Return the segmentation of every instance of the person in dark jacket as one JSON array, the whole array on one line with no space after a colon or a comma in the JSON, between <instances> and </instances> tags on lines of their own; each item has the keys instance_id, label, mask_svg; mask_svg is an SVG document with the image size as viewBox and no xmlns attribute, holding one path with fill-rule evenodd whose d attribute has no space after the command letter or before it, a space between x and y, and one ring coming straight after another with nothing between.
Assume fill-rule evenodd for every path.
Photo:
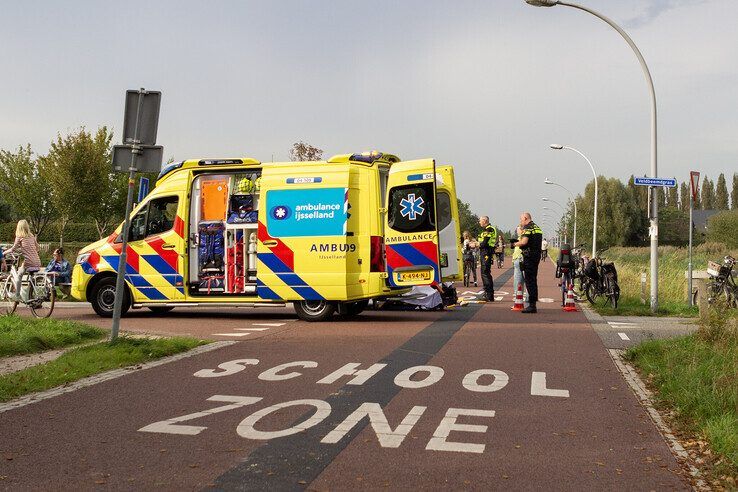
<instances>
[{"instance_id":1,"label":"person in dark jacket","mask_svg":"<svg viewBox=\"0 0 738 492\"><path fill-rule=\"evenodd\" d=\"M538 298L537 277L538 269L541 258L542 230L532 220L530 212L524 212L520 218L520 225L522 232L519 241L511 241L511 247L516 245L520 247L523 255L522 267L525 285L528 293L529 305L520 312L525 313L537 313L536 305Z\"/></svg>"},{"instance_id":2,"label":"person in dark jacket","mask_svg":"<svg viewBox=\"0 0 738 492\"><path fill-rule=\"evenodd\" d=\"M481 274L485 295L485 300L489 302L494 302L494 286L491 271L492 264L494 260L494 251L497 241L497 231L495 227L491 225L488 216L483 216L479 218L479 223L482 229L478 237L480 256L481 270Z\"/></svg>"}]
</instances>

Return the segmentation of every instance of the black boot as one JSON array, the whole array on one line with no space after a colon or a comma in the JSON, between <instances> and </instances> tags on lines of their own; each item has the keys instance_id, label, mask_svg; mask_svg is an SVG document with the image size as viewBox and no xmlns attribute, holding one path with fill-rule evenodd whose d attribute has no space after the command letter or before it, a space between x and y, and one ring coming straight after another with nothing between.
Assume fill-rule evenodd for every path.
<instances>
[{"instance_id":1,"label":"black boot","mask_svg":"<svg viewBox=\"0 0 738 492\"><path fill-rule=\"evenodd\" d=\"M537 309L535 305L531 304L530 305L522 310L521 313L537 313Z\"/></svg>"}]
</instances>

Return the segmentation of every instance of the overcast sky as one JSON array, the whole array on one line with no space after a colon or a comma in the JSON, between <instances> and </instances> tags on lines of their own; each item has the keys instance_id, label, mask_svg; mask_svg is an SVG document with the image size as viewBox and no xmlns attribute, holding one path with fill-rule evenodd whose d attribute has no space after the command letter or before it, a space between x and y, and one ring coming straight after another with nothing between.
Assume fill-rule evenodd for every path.
<instances>
[{"instance_id":1,"label":"overcast sky","mask_svg":"<svg viewBox=\"0 0 738 492\"><path fill-rule=\"evenodd\" d=\"M636 58L619 35L599 19L571 7L534 8L520 0L284 1L27 2L0 0L0 55L3 71L0 81L0 148L10 150L29 142L37 153L45 153L55 133L109 125L119 143L125 90L143 87L164 92L158 134L167 158L250 156L262 160L286 160L291 143L301 139L324 149L327 155L375 149L410 159L429 157L455 165L459 196L506 230L516 223L520 211L529 208L537 219L542 211L543 195L565 203L565 192L543 184L545 176L561 182L578 194L592 175L586 163L575 153L548 149L555 142L579 148L591 158L599 174L621 178L650 172L650 113L647 88ZM687 180L689 169L698 169L712 178L738 170L738 0L580 0L624 26L640 48L651 69L656 88L659 116L659 175Z\"/></svg>"}]
</instances>

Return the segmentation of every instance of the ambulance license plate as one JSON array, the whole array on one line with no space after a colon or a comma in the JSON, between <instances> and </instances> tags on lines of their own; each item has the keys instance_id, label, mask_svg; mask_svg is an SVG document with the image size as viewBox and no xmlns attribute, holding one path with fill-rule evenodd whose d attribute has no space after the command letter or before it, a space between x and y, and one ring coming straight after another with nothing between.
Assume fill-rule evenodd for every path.
<instances>
[{"instance_id":1,"label":"ambulance license plate","mask_svg":"<svg viewBox=\"0 0 738 492\"><path fill-rule=\"evenodd\" d=\"M420 271L398 272L398 281L403 282L411 282L424 281L431 282L432 278L432 272L428 270L424 270Z\"/></svg>"}]
</instances>

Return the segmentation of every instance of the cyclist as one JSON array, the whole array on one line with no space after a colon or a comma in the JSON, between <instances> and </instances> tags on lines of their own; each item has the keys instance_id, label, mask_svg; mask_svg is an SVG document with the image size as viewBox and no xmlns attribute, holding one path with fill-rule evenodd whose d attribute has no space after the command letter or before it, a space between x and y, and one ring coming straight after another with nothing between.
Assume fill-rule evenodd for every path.
<instances>
[{"instance_id":1,"label":"cyclist","mask_svg":"<svg viewBox=\"0 0 738 492\"><path fill-rule=\"evenodd\" d=\"M465 276L467 283L473 274L474 282L474 286L477 287L477 282L476 259L475 252L478 248L478 244L472 237L470 231L464 231L463 234L462 256L464 264Z\"/></svg>"},{"instance_id":2,"label":"cyclist","mask_svg":"<svg viewBox=\"0 0 738 492\"><path fill-rule=\"evenodd\" d=\"M25 273L31 273L37 271L41 268L41 263L38 251L39 249L36 237L31 233L29 224L24 218L18 222L16 229L14 245L6 250L4 254L13 253L23 255L23 261L18 270L18 276L16 280L15 298L14 301L19 301L21 297L22 278Z\"/></svg>"},{"instance_id":3,"label":"cyclist","mask_svg":"<svg viewBox=\"0 0 738 492\"><path fill-rule=\"evenodd\" d=\"M542 239L541 248L541 261L546 261L546 259L548 255L548 244L547 240L544 238Z\"/></svg>"},{"instance_id":4,"label":"cyclist","mask_svg":"<svg viewBox=\"0 0 738 492\"><path fill-rule=\"evenodd\" d=\"M504 263L505 246L505 242L504 237L500 234L495 248L495 252L497 259L497 264L498 268L502 268Z\"/></svg>"}]
</instances>

